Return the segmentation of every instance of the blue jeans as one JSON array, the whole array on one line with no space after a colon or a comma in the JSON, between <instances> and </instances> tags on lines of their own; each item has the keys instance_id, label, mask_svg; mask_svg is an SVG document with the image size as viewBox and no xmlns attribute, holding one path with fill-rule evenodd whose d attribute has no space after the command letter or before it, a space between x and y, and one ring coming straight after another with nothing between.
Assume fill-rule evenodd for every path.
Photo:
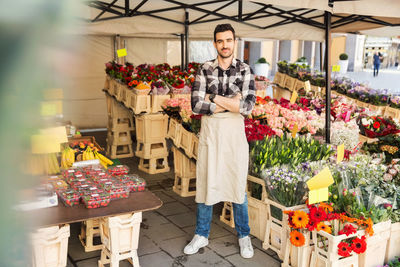
<instances>
[{"instance_id":1,"label":"blue jeans","mask_svg":"<svg viewBox=\"0 0 400 267\"><path fill-rule=\"evenodd\" d=\"M231 203L233 204L233 208L235 227L239 238L247 236L250 234L249 220L248 213L248 206L247 195L246 193L244 202L241 204ZM213 205L206 205L203 203L198 203L197 208L197 212L196 227L195 234L203 236L208 238L210 231L211 223L212 219L212 215Z\"/></svg>"},{"instance_id":2,"label":"blue jeans","mask_svg":"<svg viewBox=\"0 0 400 267\"><path fill-rule=\"evenodd\" d=\"M377 76L379 71L380 64L374 64L374 76Z\"/></svg>"}]
</instances>

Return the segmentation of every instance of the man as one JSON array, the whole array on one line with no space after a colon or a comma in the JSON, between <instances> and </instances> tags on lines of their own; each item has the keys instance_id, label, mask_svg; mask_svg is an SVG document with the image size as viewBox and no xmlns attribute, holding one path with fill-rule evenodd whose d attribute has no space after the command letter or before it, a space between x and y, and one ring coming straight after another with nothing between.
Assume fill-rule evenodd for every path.
<instances>
[{"instance_id":1,"label":"man","mask_svg":"<svg viewBox=\"0 0 400 267\"><path fill-rule=\"evenodd\" d=\"M377 76L378 76L379 69L381 62L382 57L378 51L377 50L373 56L374 73L374 77Z\"/></svg>"},{"instance_id":2,"label":"man","mask_svg":"<svg viewBox=\"0 0 400 267\"><path fill-rule=\"evenodd\" d=\"M255 103L254 76L249 66L234 58L233 54L236 43L234 30L230 24L221 24L216 26L214 33L214 46L218 53L217 59L204 63L198 71L192 91L191 104L194 113L202 114L201 127L199 142L199 154L197 162L196 175L197 179L196 186L197 217L195 235L192 240L184 249L185 254L196 254L200 248L208 245L208 238L212 216L213 205L222 201L233 202L235 227L238 234L241 257L251 258L254 253L249 235L250 231L248 223L248 207L247 196L245 192L248 167L249 152L245 132L243 115L250 115Z\"/></svg>"}]
</instances>

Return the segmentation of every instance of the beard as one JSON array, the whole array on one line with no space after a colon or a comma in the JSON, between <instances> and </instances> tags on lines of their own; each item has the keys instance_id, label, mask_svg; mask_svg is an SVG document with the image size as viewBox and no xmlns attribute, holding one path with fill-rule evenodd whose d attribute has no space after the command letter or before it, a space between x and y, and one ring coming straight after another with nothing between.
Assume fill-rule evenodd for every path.
<instances>
[{"instance_id":1,"label":"beard","mask_svg":"<svg viewBox=\"0 0 400 267\"><path fill-rule=\"evenodd\" d=\"M231 53L227 55L222 54L222 52L218 51L218 55L222 58L228 58L232 56L233 52L232 50Z\"/></svg>"}]
</instances>

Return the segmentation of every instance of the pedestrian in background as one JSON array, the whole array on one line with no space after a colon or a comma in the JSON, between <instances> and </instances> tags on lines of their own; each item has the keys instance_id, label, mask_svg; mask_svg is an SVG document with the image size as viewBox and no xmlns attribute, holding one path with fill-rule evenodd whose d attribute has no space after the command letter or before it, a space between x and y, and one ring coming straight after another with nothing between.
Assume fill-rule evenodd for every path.
<instances>
[{"instance_id":1,"label":"pedestrian in background","mask_svg":"<svg viewBox=\"0 0 400 267\"><path fill-rule=\"evenodd\" d=\"M374 77L377 76L378 76L378 74L382 58L382 57L378 51L376 51L373 57L374 73Z\"/></svg>"}]
</instances>

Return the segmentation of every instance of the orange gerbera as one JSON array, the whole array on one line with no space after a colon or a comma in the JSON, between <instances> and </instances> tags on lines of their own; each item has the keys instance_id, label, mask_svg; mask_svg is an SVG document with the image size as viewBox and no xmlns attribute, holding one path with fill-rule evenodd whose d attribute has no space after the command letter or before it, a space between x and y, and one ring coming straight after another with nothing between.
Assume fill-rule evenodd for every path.
<instances>
[{"instance_id":1,"label":"orange gerbera","mask_svg":"<svg viewBox=\"0 0 400 267\"><path fill-rule=\"evenodd\" d=\"M332 231L330 226L327 225L322 222L321 222L317 224L317 231L321 231L321 230L326 232L330 234L331 234Z\"/></svg>"},{"instance_id":2,"label":"orange gerbera","mask_svg":"<svg viewBox=\"0 0 400 267\"><path fill-rule=\"evenodd\" d=\"M326 203L322 202L319 204L319 207L323 208L325 211L325 212L329 213L327 212L333 212L333 207L330 205Z\"/></svg>"},{"instance_id":3,"label":"orange gerbera","mask_svg":"<svg viewBox=\"0 0 400 267\"><path fill-rule=\"evenodd\" d=\"M292 231L290 234L290 240L291 242L294 246L299 247L303 246L305 242L305 238L303 234L297 231Z\"/></svg>"},{"instance_id":4,"label":"orange gerbera","mask_svg":"<svg viewBox=\"0 0 400 267\"><path fill-rule=\"evenodd\" d=\"M306 212L299 210L298 211L294 211L294 213L292 217L292 221L294 225L298 228L305 228L307 225L309 221L309 218Z\"/></svg>"},{"instance_id":5,"label":"orange gerbera","mask_svg":"<svg viewBox=\"0 0 400 267\"><path fill-rule=\"evenodd\" d=\"M366 222L368 226L367 227L365 231L366 231L366 232L369 236L373 236L374 232L373 227L373 223L371 218L368 218L367 222Z\"/></svg>"}]
</instances>

